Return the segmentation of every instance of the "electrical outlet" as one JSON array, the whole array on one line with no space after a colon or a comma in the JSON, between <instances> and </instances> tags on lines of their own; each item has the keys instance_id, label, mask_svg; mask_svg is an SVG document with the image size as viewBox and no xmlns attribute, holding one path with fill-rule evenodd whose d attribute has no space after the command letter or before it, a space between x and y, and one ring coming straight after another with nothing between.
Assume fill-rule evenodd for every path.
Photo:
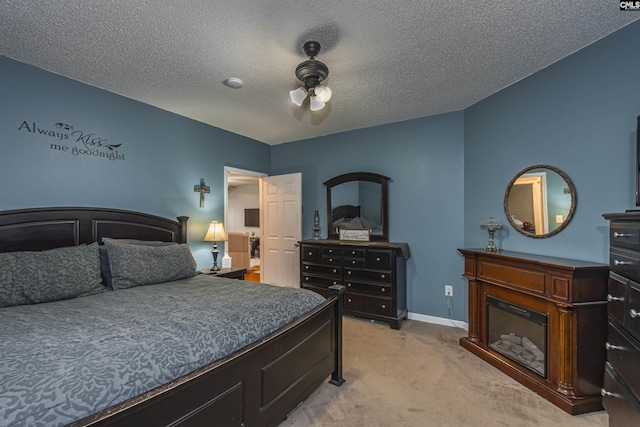
<instances>
[{"instance_id":1,"label":"electrical outlet","mask_svg":"<svg viewBox=\"0 0 640 427\"><path fill-rule=\"evenodd\" d=\"M445 285L445 296L453 296L453 286L451 285Z\"/></svg>"}]
</instances>

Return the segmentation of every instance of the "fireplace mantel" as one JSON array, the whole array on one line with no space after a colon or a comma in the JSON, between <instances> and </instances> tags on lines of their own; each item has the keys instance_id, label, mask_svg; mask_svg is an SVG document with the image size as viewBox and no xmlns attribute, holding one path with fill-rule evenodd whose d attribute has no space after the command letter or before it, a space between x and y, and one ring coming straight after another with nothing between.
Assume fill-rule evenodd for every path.
<instances>
[{"instance_id":1,"label":"fireplace mantel","mask_svg":"<svg viewBox=\"0 0 640 427\"><path fill-rule=\"evenodd\" d=\"M505 251L497 252L487 252L481 249L458 249L464 257L464 275L469 281L469 335L460 339L460 345L510 376L567 412L574 415L603 409L600 391L602 385L606 355L605 345L607 330L607 289L608 265L568 259ZM547 331L546 378L524 367L488 346L487 337L487 296L501 300L546 315L548 320Z\"/></svg>"}]
</instances>

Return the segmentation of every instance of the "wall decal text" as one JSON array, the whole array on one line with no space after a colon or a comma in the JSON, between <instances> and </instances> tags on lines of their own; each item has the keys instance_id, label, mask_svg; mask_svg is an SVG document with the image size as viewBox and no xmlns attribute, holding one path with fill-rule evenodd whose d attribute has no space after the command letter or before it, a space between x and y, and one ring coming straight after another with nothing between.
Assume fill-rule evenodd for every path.
<instances>
[{"instance_id":1,"label":"wall decal text","mask_svg":"<svg viewBox=\"0 0 640 427\"><path fill-rule=\"evenodd\" d=\"M86 133L69 124L59 122L54 125L55 129L48 127L38 127L35 122L29 122L25 120L18 128L19 131L25 131L39 136L43 136L56 139L58 141L50 143L49 149L64 152L77 156L87 156L103 158L114 161L117 160L125 160L124 154L119 151L123 143L114 144L108 143L107 139L99 137L92 133ZM66 144L76 144L74 147Z\"/></svg>"}]
</instances>

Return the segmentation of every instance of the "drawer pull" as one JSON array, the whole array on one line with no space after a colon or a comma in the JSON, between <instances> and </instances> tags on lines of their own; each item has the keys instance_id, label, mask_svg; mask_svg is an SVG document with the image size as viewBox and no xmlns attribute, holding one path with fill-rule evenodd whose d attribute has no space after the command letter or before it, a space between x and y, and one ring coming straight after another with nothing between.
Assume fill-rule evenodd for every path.
<instances>
[{"instance_id":1,"label":"drawer pull","mask_svg":"<svg viewBox=\"0 0 640 427\"><path fill-rule=\"evenodd\" d=\"M334 280L333 285L337 285L337 282L335 281Z\"/></svg>"},{"instance_id":2,"label":"drawer pull","mask_svg":"<svg viewBox=\"0 0 640 427\"><path fill-rule=\"evenodd\" d=\"M333 262L333 258L329 258L329 261L332 262Z\"/></svg>"},{"instance_id":3,"label":"drawer pull","mask_svg":"<svg viewBox=\"0 0 640 427\"><path fill-rule=\"evenodd\" d=\"M376 261L379 262L382 260L378 257L376 257Z\"/></svg>"},{"instance_id":4,"label":"drawer pull","mask_svg":"<svg viewBox=\"0 0 640 427\"><path fill-rule=\"evenodd\" d=\"M616 259L616 260L613 261L613 264L616 266L628 265L631 264L630 262L620 261Z\"/></svg>"},{"instance_id":5,"label":"drawer pull","mask_svg":"<svg viewBox=\"0 0 640 427\"><path fill-rule=\"evenodd\" d=\"M352 299L350 298L349 297L347 301L350 303L352 302Z\"/></svg>"},{"instance_id":6,"label":"drawer pull","mask_svg":"<svg viewBox=\"0 0 640 427\"><path fill-rule=\"evenodd\" d=\"M311 255L309 256L313 255L313 252L309 251L311 252L308 252L308 255Z\"/></svg>"},{"instance_id":7,"label":"drawer pull","mask_svg":"<svg viewBox=\"0 0 640 427\"><path fill-rule=\"evenodd\" d=\"M333 249L329 249L328 251L329 253L333 253Z\"/></svg>"},{"instance_id":8,"label":"drawer pull","mask_svg":"<svg viewBox=\"0 0 640 427\"><path fill-rule=\"evenodd\" d=\"M338 272L336 271L338 270L334 269L332 270L334 274Z\"/></svg>"},{"instance_id":9,"label":"drawer pull","mask_svg":"<svg viewBox=\"0 0 640 427\"><path fill-rule=\"evenodd\" d=\"M385 287L384 289L383 287L381 290L382 293L385 293L386 291Z\"/></svg>"},{"instance_id":10,"label":"drawer pull","mask_svg":"<svg viewBox=\"0 0 640 427\"><path fill-rule=\"evenodd\" d=\"M356 253L356 251L352 251L352 255L355 255Z\"/></svg>"},{"instance_id":11,"label":"drawer pull","mask_svg":"<svg viewBox=\"0 0 640 427\"><path fill-rule=\"evenodd\" d=\"M356 264L356 261L354 260L352 260L352 264Z\"/></svg>"},{"instance_id":12,"label":"drawer pull","mask_svg":"<svg viewBox=\"0 0 640 427\"><path fill-rule=\"evenodd\" d=\"M631 318L635 318L634 319L638 317L639 315L638 311L637 311L634 309L630 309L629 313Z\"/></svg>"},{"instance_id":13,"label":"drawer pull","mask_svg":"<svg viewBox=\"0 0 640 427\"><path fill-rule=\"evenodd\" d=\"M610 344L611 343L607 342L605 344L605 349L608 350L623 350L623 347Z\"/></svg>"},{"instance_id":14,"label":"drawer pull","mask_svg":"<svg viewBox=\"0 0 640 427\"><path fill-rule=\"evenodd\" d=\"M351 287L353 285L351 283L347 283L347 287Z\"/></svg>"},{"instance_id":15,"label":"drawer pull","mask_svg":"<svg viewBox=\"0 0 640 427\"><path fill-rule=\"evenodd\" d=\"M351 275L352 273L349 269L347 272L348 275Z\"/></svg>"},{"instance_id":16,"label":"drawer pull","mask_svg":"<svg viewBox=\"0 0 640 427\"><path fill-rule=\"evenodd\" d=\"M605 397L608 396L615 396L614 393L609 392L607 391L603 388L601 388L600 392L601 396Z\"/></svg>"},{"instance_id":17,"label":"drawer pull","mask_svg":"<svg viewBox=\"0 0 640 427\"><path fill-rule=\"evenodd\" d=\"M386 309L386 305L384 304L383 303L381 307L384 309Z\"/></svg>"},{"instance_id":18,"label":"drawer pull","mask_svg":"<svg viewBox=\"0 0 640 427\"><path fill-rule=\"evenodd\" d=\"M387 276L385 274L381 274L381 278L383 279Z\"/></svg>"},{"instance_id":19,"label":"drawer pull","mask_svg":"<svg viewBox=\"0 0 640 427\"><path fill-rule=\"evenodd\" d=\"M309 267L308 265L307 265L305 265L305 269L307 269L308 271Z\"/></svg>"},{"instance_id":20,"label":"drawer pull","mask_svg":"<svg viewBox=\"0 0 640 427\"><path fill-rule=\"evenodd\" d=\"M614 232L613 235L615 238L619 238L630 237L633 235L629 233L622 233Z\"/></svg>"},{"instance_id":21,"label":"drawer pull","mask_svg":"<svg viewBox=\"0 0 640 427\"><path fill-rule=\"evenodd\" d=\"M611 302L614 301L624 301L624 298L616 297L615 297L610 294L608 294L607 297L607 301Z\"/></svg>"},{"instance_id":22,"label":"drawer pull","mask_svg":"<svg viewBox=\"0 0 640 427\"><path fill-rule=\"evenodd\" d=\"M308 281L309 279L309 277L305 277L305 280Z\"/></svg>"}]
</instances>

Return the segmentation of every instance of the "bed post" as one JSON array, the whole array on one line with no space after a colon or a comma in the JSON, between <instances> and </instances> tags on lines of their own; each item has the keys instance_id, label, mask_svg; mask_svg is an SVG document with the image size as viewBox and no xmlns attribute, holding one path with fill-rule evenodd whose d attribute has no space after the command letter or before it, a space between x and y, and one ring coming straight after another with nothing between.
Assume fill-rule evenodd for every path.
<instances>
[{"instance_id":1,"label":"bed post","mask_svg":"<svg viewBox=\"0 0 640 427\"><path fill-rule=\"evenodd\" d=\"M335 317L334 326L334 333L336 338L335 357L335 369L331 377L330 383L337 386L341 386L345 381L342 375L342 321L343 295L346 288L342 285L333 285L329 287L331 296L336 296L337 300L335 306L334 319Z\"/></svg>"},{"instance_id":2,"label":"bed post","mask_svg":"<svg viewBox=\"0 0 640 427\"><path fill-rule=\"evenodd\" d=\"M177 217L177 219L180 224L180 235L178 239L177 240L178 243L187 243L187 222L190 218L187 216L181 216Z\"/></svg>"}]
</instances>

